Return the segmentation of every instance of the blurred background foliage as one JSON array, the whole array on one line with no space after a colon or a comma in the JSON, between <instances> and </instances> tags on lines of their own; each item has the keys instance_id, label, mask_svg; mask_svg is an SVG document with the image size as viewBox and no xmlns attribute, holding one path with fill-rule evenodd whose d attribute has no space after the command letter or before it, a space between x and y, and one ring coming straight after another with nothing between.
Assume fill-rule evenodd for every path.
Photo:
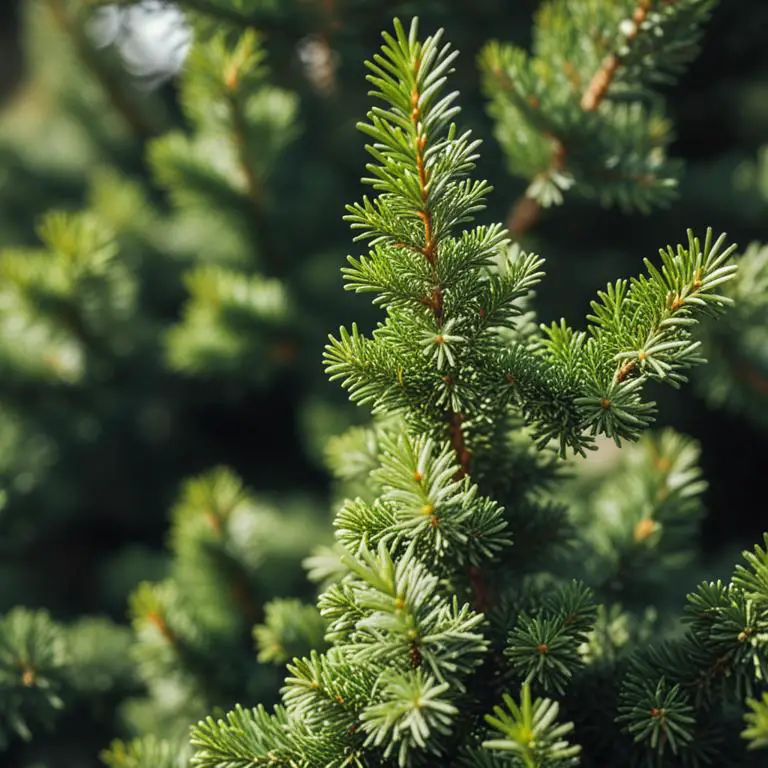
<instances>
[{"instance_id":1,"label":"blurred background foliage","mask_svg":"<svg viewBox=\"0 0 768 768\"><path fill-rule=\"evenodd\" d=\"M280 605L264 608L272 597L309 596L300 560L330 535L329 487L323 462L325 440L363 418L323 376L319 360L326 333L351 320L371 324L377 317L367 304L343 293L338 270L351 247L342 207L359 196L364 149L354 126L369 106L362 66L394 16L420 15L424 31L440 25L460 53L454 84L462 92L463 123L484 140L478 172L495 186L484 219L509 221L528 183L510 174L482 86L478 56L492 38L528 48L537 0L454 2L365 0L197 0L180 3L189 15L159 2L117 6L82 0L29 0L2 4L0 23L0 606L8 627L27 620L10 612L15 605L46 608L57 622L102 615L125 625L129 593L135 631L144 644L137 670L116 664L132 641L129 630L91 619L72 628L66 658L97 658L93 648L111 649L103 673L69 711L56 740L31 746L12 741L9 765L86 765L119 729L176 726L239 697L267 701L279 676L263 671L263 690L244 688L243 676L256 659L250 627L256 622L262 660L280 662ZM521 242L545 257L548 276L537 302L541 320L582 316L595 289L636 269L686 228L724 230L743 247L768 239L768 5L762 0L733 0L717 5L698 58L677 83L661 88L674 134L669 153L684 163L678 197L665 209L629 214L578 198L545 210ZM698 440L705 490L704 552L719 559L756 537L764 523L762 482L768 447L768 339L766 303L746 301L706 336L714 376L680 392L658 391L661 421ZM239 568L253 602L245 622L232 620L242 602L205 614L206 592L221 573L183 567L185 547L195 548L193 564L221 556ZM206 669L189 658L225 641L233 650L229 688L205 700ZM181 662L150 652L159 634L177 636L187 675L173 690L152 690L152 679ZM745 295L768 283L768 255L754 244L749 269L740 278ZM220 514L213 545L198 522ZM251 525L264 526L249 551L242 547ZM115 720L118 699L132 700ZM259 33L241 36L246 19ZM749 366L733 366L735 350Z\"/></svg>"}]
</instances>

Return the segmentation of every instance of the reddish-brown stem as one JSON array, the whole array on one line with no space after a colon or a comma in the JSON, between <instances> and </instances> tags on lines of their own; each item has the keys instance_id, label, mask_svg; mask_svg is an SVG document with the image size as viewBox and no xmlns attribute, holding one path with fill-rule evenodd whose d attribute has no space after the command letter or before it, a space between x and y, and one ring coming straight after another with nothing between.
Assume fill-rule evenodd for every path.
<instances>
[{"instance_id":1,"label":"reddish-brown stem","mask_svg":"<svg viewBox=\"0 0 768 768\"><path fill-rule=\"evenodd\" d=\"M509 232L517 238L521 238L532 228L537 224L541 216L542 210L541 205L535 200L523 193L513 205L508 215L506 225Z\"/></svg>"},{"instance_id":2,"label":"reddish-brown stem","mask_svg":"<svg viewBox=\"0 0 768 768\"><path fill-rule=\"evenodd\" d=\"M460 468L457 474L457 478L459 479L469 474L470 468L471 455L466 445L464 435L462 424L464 418L462 413L452 412L449 417L449 433L451 445L453 448L459 461Z\"/></svg>"},{"instance_id":3,"label":"reddish-brown stem","mask_svg":"<svg viewBox=\"0 0 768 768\"><path fill-rule=\"evenodd\" d=\"M633 372L636 366L636 360L633 359L622 365L616 374L616 381L620 383L626 379L629 374Z\"/></svg>"},{"instance_id":4,"label":"reddish-brown stem","mask_svg":"<svg viewBox=\"0 0 768 768\"><path fill-rule=\"evenodd\" d=\"M411 118L415 131L415 153L420 195L424 205L417 215L423 224L425 245L421 252L430 264L435 285L431 295L424 301L432 310L439 323L442 319L443 309L443 298L441 289L437 284L437 269L438 247L434 236L432 214L428 204L428 191L429 177L425 159L427 144L427 135L420 132L420 121L421 115L419 106L420 92L415 82L411 94ZM448 416L450 441L458 459L460 468L457 475L463 477L469 474L471 455L466 445L462 427L463 415L455 412L450 412ZM414 77L417 78L421 61L417 59L414 66Z\"/></svg>"},{"instance_id":5,"label":"reddish-brown stem","mask_svg":"<svg viewBox=\"0 0 768 768\"><path fill-rule=\"evenodd\" d=\"M612 53L603 60L602 65L594 75L581 99L580 105L583 110L588 112L597 109L603 100L612 82L621 63L621 58L617 53ZM632 19L633 26L625 36L626 43L631 43L637 36L641 23L645 21L652 5L652 0L638 0Z\"/></svg>"},{"instance_id":6,"label":"reddish-brown stem","mask_svg":"<svg viewBox=\"0 0 768 768\"><path fill-rule=\"evenodd\" d=\"M473 608L479 612L485 612L490 606L490 597L487 585L482 571L472 564L468 569L468 574L473 593Z\"/></svg>"},{"instance_id":7,"label":"reddish-brown stem","mask_svg":"<svg viewBox=\"0 0 768 768\"><path fill-rule=\"evenodd\" d=\"M541 204L524 193L513 205L507 217L507 228L511 234L520 239L531 229L537 225L541 217L542 211ZM566 151L565 147L560 139L552 134L547 134L552 143L553 149L550 161L550 171L559 171L565 167Z\"/></svg>"},{"instance_id":8,"label":"reddish-brown stem","mask_svg":"<svg viewBox=\"0 0 768 768\"><path fill-rule=\"evenodd\" d=\"M581 98L580 105L583 110L588 112L596 109L602 101L612 81L619 66L620 60L616 54L610 54L603 62L600 68L593 77L587 89Z\"/></svg>"},{"instance_id":9,"label":"reddish-brown stem","mask_svg":"<svg viewBox=\"0 0 768 768\"><path fill-rule=\"evenodd\" d=\"M170 643L174 644L176 641L176 637L172 630L168 626L163 616L157 611L150 611L147 615L147 620L151 622L160 632L165 639Z\"/></svg>"}]
</instances>

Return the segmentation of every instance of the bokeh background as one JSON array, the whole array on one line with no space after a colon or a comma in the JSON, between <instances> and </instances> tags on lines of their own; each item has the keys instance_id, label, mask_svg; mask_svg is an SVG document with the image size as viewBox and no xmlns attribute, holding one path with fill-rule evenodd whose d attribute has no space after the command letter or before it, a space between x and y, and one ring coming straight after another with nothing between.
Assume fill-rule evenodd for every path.
<instances>
[{"instance_id":1,"label":"bokeh background","mask_svg":"<svg viewBox=\"0 0 768 768\"><path fill-rule=\"evenodd\" d=\"M196 131L177 75L190 39L181 19L152 2L142 11L109 9L82 25L74 2L5 0L0 6L0 250L40 249L39 223L47 211L94 209L117 228L123 271L109 278L132 297L113 334L99 319L90 330L73 331L85 362L70 371L57 354L70 341L56 335L67 314L34 288L45 280L0 263L0 482L0 615L17 605L46 608L60 622L100 614L125 625L128 596L141 580L158 580L170 573L169 516L184 480L220 466L230 467L252 491L276 506L298 507L316 527L296 545L295 566L272 573L273 593L311 594L302 584L298 562L310 545L330 537L330 484L322 460L326 439L364 418L322 374L321 357L325 334L354 320L368 326L377 319L367 300L344 294L339 270L347 253L358 253L342 217L344 204L359 198L364 141L354 126L368 108L362 61L373 52L393 15L420 15L424 31L441 25L460 52L454 84L462 92L463 122L484 140L478 172L495 186L485 219L504 220L526 184L508 174L480 86L476 55L491 38L528 45L536 0L443 2L332 2L264 3L263 41L271 86L282 90L273 102L291 139L269 158L260 208L228 202L213 183L199 187L220 205L193 205L183 198L183 175L155 143L169 131ZM764 0L729 0L718 5L697 60L680 81L663 89L676 135L672 153L686 163L678 198L667 210L630 215L576 199L547 212L523 244L545 256L547 276L537 298L541 319L583 318L596 288L639 271L643 258L682 238L687 227L725 231L742 246L768 239L768 10ZM747 380L755 398L749 408L712 408L704 387L658 392L660 420L700 442L708 513L701 538L705 557L715 559L757 540L766 523L764 480L768 461L768 369ZM185 275L204 265L277 280L289 306L275 319L260 305L251 313L223 294L205 304L217 278L207 275L192 289ZM75 729L65 752L73 765L109 740L111 724L102 720L84 735ZM9 765L45 764L53 747L15 746ZM17 338L10 317L16 296L27 324ZM24 336L43 317L50 334ZM81 305L65 291L62 307Z\"/></svg>"}]
</instances>

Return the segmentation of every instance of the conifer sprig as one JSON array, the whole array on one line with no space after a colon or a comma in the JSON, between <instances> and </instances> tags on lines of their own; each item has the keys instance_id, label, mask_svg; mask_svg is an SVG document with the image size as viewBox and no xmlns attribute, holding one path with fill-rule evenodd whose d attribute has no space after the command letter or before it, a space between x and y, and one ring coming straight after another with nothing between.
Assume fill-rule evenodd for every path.
<instances>
[{"instance_id":1,"label":"conifer sprig","mask_svg":"<svg viewBox=\"0 0 768 768\"><path fill-rule=\"evenodd\" d=\"M549 699L532 699L530 685L524 684L521 690L519 705L508 693L503 696L505 707L498 706L494 707L494 716L486 716L486 722L504 738L489 739L482 744L486 749L515 755L524 768L562 768L579 765L580 746L569 744L565 737L573 731L573 723L558 723L559 706L557 702Z\"/></svg>"},{"instance_id":2,"label":"conifer sprig","mask_svg":"<svg viewBox=\"0 0 768 768\"><path fill-rule=\"evenodd\" d=\"M133 671L125 654L130 640L127 630L103 619L85 618L69 626L54 621L46 610L33 610L17 607L0 617L0 745L4 748L17 737L28 740L44 729L49 729L66 710L85 705L108 706L115 691L121 689L126 693L134 689Z\"/></svg>"},{"instance_id":3,"label":"conifer sprig","mask_svg":"<svg viewBox=\"0 0 768 768\"><path fill-rule=\"evenodd\" d=\"M16 608L0 619L0 730L0 745L5 745L12 735L17 734L26 739L31 737L32 727L40 722L49 726L56 714L64 705L61 695L65 687L66 646L62 628L54 623L46 612Z\"/></svg>"},{"instance_id":4,"label":"conifer sprig","mask_svg":"<svg viewBox=\"0 0 768 768\"><path fill-rule=\"evenodd\" d=\"M371 245L369 255L350 259L344 273L349 291L376 293L374 302L384 306L388 315L368 339L354 326L331 340L326 350L326 369L332 379L341 379L355 402L372 404L374 413L403 411L424 430L453 446L463 475L469 472L473 447L492 424L500 422L512 401L535 430L542 444L556 439L563 454L569 449L584 454L597 434L632 441L651 420L654 404L642 401L641 388L647 380L662 380L675 385L686 379L681 371L701 361L689 330L701 313L716 313L729 302L714 289L732 277L736 267L728 261L734 248L708 232L703 244L689 231L687 245L661 251L661 269L646 260L647 276L611 284L593 303L587 332L575 332L562 320L520 343L504 346L498 337L498 327L513 328L520 301L542 277L540 257L507 250L508 236L500 225L456 231L480 210L490 187L484 182L469 179L479 143L452 122L458 111L455 92L444 93L454 54L439 33L420 44L415 23L408 32L397 22L394 36L385 33L383 50L369 64L373 96L389 107L374 107L360 129L374 141L366 147L375 161L366 166L371 175L364 180L379 194L348 207L347 219Z\"/></svg>"},{"instance_id":5,"label":"conifer sprig","mask_svg":"<svg viewBox=\"0 0 768 768\"><path fill-rule=\"evenodd\" d=\"M101 755L102 762L109 768L184 768L188 763L188 750L180 749L176 745L158 738L152 735L132 739L128 744L116 739Z\"/></svg>"},{"instance_id":6,"label":"conifer sprig","mask_svg":"<svg viewBox=\"0 0 768 768\"><path fill-rule=\"evenodd\" d=\"M35 249L3 249L0 253L0 338L4 342L0 365L7 379L23 377L29 382L40 381L75 383L94 373L88 369L89 354L107 358L132 347L144 329L137 318L137 284L127 265L120 257L117 236L93 210L86 210L76 214L53 210L43 217L38 230L43 247Z\"/></svg>"}]
</instances>

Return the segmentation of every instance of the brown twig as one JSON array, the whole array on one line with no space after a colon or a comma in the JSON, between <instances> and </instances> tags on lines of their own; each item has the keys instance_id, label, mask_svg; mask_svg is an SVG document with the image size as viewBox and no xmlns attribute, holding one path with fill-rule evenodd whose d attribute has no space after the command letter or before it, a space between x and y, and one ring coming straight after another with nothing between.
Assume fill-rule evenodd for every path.
<instances>
[{"instance_id":1,"label":"brown twig","mask_svg":"<svg viewBox=\"0 0 768 768\"><path fill-rule=\"evenodd\" d=\"M602 65L594 75L582 97L580 103L581 108L587 112L596 110L603 100L610 86L621 63L621 56L616 53L612 53L603 60ZM652 0L639 0L631 19L633 25L625 36L626 43L630 43L636 38L641 24L645 21L652 5Z\"/></svg>"},{"instance_id":2,"label":"brown twig","mask_svg":"<svg viewBox=\"0 0 768 768\"><path fill-rule=\"evenodd\" d=\"M507 228L511 234L520 239L531 229L537 225L541 217L543 206L524 192L513 205L507 217ZM547 173L561 170L565 168L566 150L562 141L550 132L547 136L552 143L553 149Z\"/></svg>"},{"instance_id":3,"label":"brown twig","mask_svg":"<svg viewBox=\"0 0 768 768\"><path fill-rule=\"evenodd\" d=\"M171 644L175 644L176 640L176 636L168 626L164 618L160 612L156 611L150 611L146 616L147 620L155 626L166 640Z\"/></svg>"},{"instance_id":4,"label":"brown twig","mask_svg":"<svg viewBox=\"0 0 768 768\"><path fill-rule=\"evenodd\" d=\"M471 455L466 445L462 424L464 418L463 414L456 412L452 412L449 417L449 429L450 441L459 461L460 470L457 474L457 478L460 479L469 474L470 467Z\"/></svg>"},{"instance_id":5,"label":"brown twig","mask_svg":"<svg viewBox=\"0 0 768 768\"><path fill-rule=\"evenodd\" d=\"M422 210L417 213L423 224L425 245L420 251L431 266L435 287L425 302L432 310L438 322L442 319L443 305L442 289L437 284L438 279L436 266L438 255L438 246L434 235L432 213L427 203L429 178L425 160L427 145L427 136L419 130L421 115L419 106L420 92L415 82L411 95L411 119L416 133L415 142L417 172L419 181L420 195L423 202ZM448 418L450 442L456 454L460 468L456 476L463 477L469 474L471 454L466 445L462 424L464 418L462 414L449 411ZM414 79L417 79L421 62L418 58L414 65Z\"/></svg>"},{"instance_id":6,"label":"brown twig","mask_svg":"<svg viewBox=\"0 0 768 768\"><path fill-rule=\"evenodd\" d=\"M535 200L526 194L522 194L517 200L510 209L507 218L506 226L509 232L518 239L522 238L529 230L536 226L541 217L542 209L541 205Z\"/></svg>"}]
</instances>

